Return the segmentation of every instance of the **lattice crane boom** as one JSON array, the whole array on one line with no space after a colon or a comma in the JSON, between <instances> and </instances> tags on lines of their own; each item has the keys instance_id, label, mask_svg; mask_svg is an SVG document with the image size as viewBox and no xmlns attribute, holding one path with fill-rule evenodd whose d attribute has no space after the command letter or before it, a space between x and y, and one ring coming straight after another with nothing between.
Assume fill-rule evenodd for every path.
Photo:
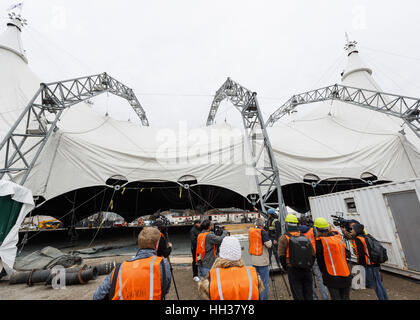
<instances>
[{"instance_id":1,"label":"lattice crane boom","mask_svg":"<svg viewBox=\"0 0 420 320\"><path fill-rule=\"evenodd\" d=\"M58 129L57 124L64 110L76 104L90 99L103 93L108 92L121 97L127 100L141 120L143 126L148 126L149 124L147 117L133 90L111 77L106 73L45 84L43 83L20 115L3 140L0 145L0 152L4 151L4 167L0 169L0 179L7 175L11 181L16 182L20 179L19 183L23 185L27 179L39 156L42 150L52 133ZM47 115L54 118L53 120L48 120ZM29 154L35 155L29 159ZM35 122L35 128L31 125Z\"/></svg>"},{"instance_id":2,"label":"lattice crane boom","mask_svg":"<svg viewBox=\"0 0 420 320\"><path fill-rule=\"evenodd\" d=\"M267 126L271 126L277 121L287 114L290 114L297 106L305 104L331 100L336 100L351 104L368 109L386 114L400 118L412 129L416 136L420 138L420 99L386 93L370 90L335 84L330 86L295 95L285 103L271 115L266 124Z\"/></svg>"},{"instance_id":3,"label":"lattice crane boom","mask_svg":"<svg viewBox=\"0 0 420 320\"><path fill-rule=\"evenodd\" d=\"M276 162L273 150L267 133L265 124L257 99L257 94L249 90L228 78L227 80L216 93L213 101L211 107L207 121L207 125L213 125L217 112L221 102L226 99L230 100L234 106L238 109L242 117L245 130L247 134L246 140L251 151L252 161L259 199L258 200L265 216L269 208L279 208L280 214L280 218L284 229L284 221L286 214L286 209L283 198L278 168ZM277 192L277 202L269 202L269 197L275 192ZM263 188L267 188L265 193L263 194Z\"/></svg>"}]
</instances>

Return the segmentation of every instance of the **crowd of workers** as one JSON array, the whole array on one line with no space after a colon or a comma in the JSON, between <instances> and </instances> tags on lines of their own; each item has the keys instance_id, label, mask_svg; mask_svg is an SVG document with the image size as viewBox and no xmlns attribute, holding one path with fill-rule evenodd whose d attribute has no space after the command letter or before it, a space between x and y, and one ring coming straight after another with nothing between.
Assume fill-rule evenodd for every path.
<instances>
[{"instance_id":1,"label":"crowd of workers","mask_svg":"<svg viewBox=\"0 0 420 320\"><path fill-rule=\"evenodd\" d=\"M356 264L366 269L366 287L373 288L379 300L388 300L387 293L382 283L380 273L380 265L371 261L367 236L364 226L354 219L348 228L341 228L342 235L323 218L318 218L313 221L305 217L300 219L291 213L285 220L285 231L282 235L280 222L274 209L269 209L267 221L259 217L248 231L249 251L252 265L248 266L243 262L241 245L237 237L233 237L225 230L215 233L214 224L208 220L196 220L190 231L193 279L198 284L198 294L202 299L213 300L267 300L270 287L270 276L274 271L272 257L274 255L279 272L287 275L291 293L294 300L349 300L352 277L349 265L350 251L346 246L345 240L349 240L357 259ZM173 246L168 240L166 226L157 220L153 227L144 227L138 237L139 249L135 257L116 266L97 289L93 298L97 300L164 299L171 286L172 269L169 258ZM319 288L320 298L316 293L315 287Z\"/></svg>"}]
</instances>

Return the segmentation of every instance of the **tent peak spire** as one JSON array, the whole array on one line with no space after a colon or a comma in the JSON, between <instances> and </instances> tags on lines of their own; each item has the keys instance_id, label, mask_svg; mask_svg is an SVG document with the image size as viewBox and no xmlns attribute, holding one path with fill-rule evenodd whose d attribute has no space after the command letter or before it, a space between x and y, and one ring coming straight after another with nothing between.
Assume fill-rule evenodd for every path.
<instances>
[{"instance_id":1,"label":"tent peak spire","mask_svg":"<svg viewBox=\"0 0 420 320\"><path fill-rule=\"evenodd\" d=\"M25 61L25 63L28 63L25 50L24 50L21 37L22 28L27 24L27 20L22 17L21 13L17 13L12 10L21 9L22 4L18 4L9 8L7 27L5 31L0 35L0 49L4 49L13 52Z\"/></svg>"},{"instance_id":2,"label":"tent peak spire","mask_svg":"<svg viewBox=\"0 0 420 320\"><path fill-rule=\"evenodd\" d=\"M367 72L370 77L372 74L372 69L366 66L364 62L361 60L357 46L358 42L356 41L350 41L347 31L345 34L346 38L346 44L344 48L346 51L348 59L347 64L344 70L341 74L342 78L342 84L352 85L357 87L361 87L363 80L359 76L355 76L359 79L354 83L346 83L345 81L350 75L359 74L359 75L363 72ZM351 77L354 78L354 76Z\"/></svg>"},{"instance_id":3,"label":"tent peak spire","mask_svg":"<svg viewBox=\"0 0 420 320\"><path fill-rule=\"evenodd\" d=\"M7 26L15 27L21 32L23 27L26 25L27 25L27 20L22 17L21 14L16 14L13 12L12 12L8 14L9 18L9 21L7 22Z\"/></svg>"},{"instance_id":4,"label":"tent peak spire","mask_svg":"<svg viewBox=\"0 0 420 320\"><path fill-rule=\"evenodd\" d=\"M6 10L8 12L9 20L7 24L7 26L13 26L17 28L21 33L23 26L27 25L27 20L22 17L22 14L23 2L21 2L13 5Z\"/></svg>"},{"instance_id":5,"label":"tent peak spire","mask_svg":"<svg viewBox=\"0 0 420 320\"><path fill-rule=\"evenodd\" d=\"M347 31L346 33L345 31L346 43L344 48L347 52L348 56L349 56L353 53L358 53L358 50L356 45L358 44L357 41L350 41L349 38Z\"/></svg>"}]
</instances>

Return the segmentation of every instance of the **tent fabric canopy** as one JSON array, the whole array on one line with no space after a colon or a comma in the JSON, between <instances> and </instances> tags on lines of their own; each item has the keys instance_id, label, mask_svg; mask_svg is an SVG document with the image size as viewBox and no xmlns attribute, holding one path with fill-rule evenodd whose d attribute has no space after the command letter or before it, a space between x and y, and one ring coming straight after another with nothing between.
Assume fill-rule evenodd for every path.
<instances>
[{"instance_id":1,"label":"tent fabric canopy","mask_svg":"<svg viewBox=\"0 0 420 320\"><path fill-rule=\"evenodd\" d=\"M0 246L0 258L5 269L9 276L13 269L17 251L17 246L19 235L19 228L27 214L35 207L31 191L24 187L8 181L0 180L0 221L2 222L1 229L4 233L2 236L3 240Z\"/></svg>"},{"instance_id":2,"label":"tent fabric canopy","mask_svg":"<svg viewBox=\"0 0 420 320\"><path fill-rule=\"evenodd\" d=\"M19 203L12 200L11 196L0 197L0 246L14 225L15 225L22 207L22 203Z\"/></svg>"},{"instance_id":3,"label":"tent fabric canopy","mask_svg":"<svg viewBox=\"0 0 420 320\"><path fill-rule=\"evenodd\" d=\"M95 112L87 105L83 103L74 106L65 112L59 124L59 130L52 135L25 184L33 193L48 200L72 190L105 185L107 180L116 175L125 177L128 182L139 181L165 181L176 182L185 175L195 176L198 184L222 187L236 192L245 197L250 194L258 193L244 130L224 124L182 131L142 127L128 122L118 121ZM367 172L382 180L393 181L420 177L420 140L406 128L406 136L400 133L402 120L393 117L338 101L299 106L297 115L285 117L273 127L267 129L275 155L282 185L302 183L306 175L314 175L323 180L342 177L358 179ZM4 138L8 130L38 88L41 82L19 55L5 48L0 36L0 70L6 70L0 74L0 139ZM375 90L381 90L372 77L372 71L364 65L357 51L353 47L341 84ZM8 26L5 33L17 32L16 36L21 37L14 26Z\"/></svg>"}]
</instances>

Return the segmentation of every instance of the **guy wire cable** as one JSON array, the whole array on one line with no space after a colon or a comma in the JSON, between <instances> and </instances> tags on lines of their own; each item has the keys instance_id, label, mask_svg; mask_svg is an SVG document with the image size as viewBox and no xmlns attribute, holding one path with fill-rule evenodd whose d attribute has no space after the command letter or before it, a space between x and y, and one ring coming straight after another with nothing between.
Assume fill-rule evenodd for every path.
<instances>
[{"instance_id":1,"label":"guy wire cable","mask_svg":"<svg viewBox=\"0 0 420 320\"><path fill-rule=\"evenodd\" d=\"M74 211L78 209L90 201L98 196L103 193L111 187L109 186L105 186L103 190L97 193L87 200L85 201L81 204L75 208L74 207ZM73 212L73 207L71 210L62 216L56 219L59 220L61 220L60 221L71 213ZM42 230L40 230L37 232L28 239L28 241L30 240L42 232Z\"/></svg>"},{"instance_id":2,"label":"guy wire cable","mask_svg":"<svg viewBox=\"0 0 420 320\"><path fill-rule=\"evenodd\" d=\"M104 218L103 217L99 227L96 232L93 238L90 243L89 242L88 248L90 248L95 239L97 235L101 229L104 222ZM107 211L108 211L111 206L112 202L113 204L113 200L116 190L117 189L114 189L111 199L110 203L109 203Z\"/></svg>"}]
</instances>

